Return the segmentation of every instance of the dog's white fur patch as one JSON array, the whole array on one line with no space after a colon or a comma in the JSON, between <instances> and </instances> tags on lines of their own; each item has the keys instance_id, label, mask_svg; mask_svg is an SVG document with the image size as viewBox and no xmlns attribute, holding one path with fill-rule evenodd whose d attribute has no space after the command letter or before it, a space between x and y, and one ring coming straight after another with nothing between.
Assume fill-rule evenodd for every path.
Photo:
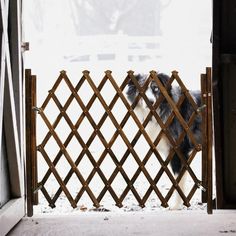
<instances>
[{"instance_id":1,"label":"dog's white fur patch","mask_svg":"<svg viewBox=\"0 0 236 236\"><path fill-rule=\"evenodd\" d=\"M183 201L177 190L175 190L174 193L174 201L171 205L170 203L170 209L173 210L181 210L183 207ZM186 185L188 176L186 171L185 173L181 179L180 183L179 184L180 189L181 189L185 196L186 196ZM179 176L175 176L176 178Z\"/></svg>"},{"instance_id":2,"label":"dog's white fur patch","mask_svg":"<svg viewBox=\"0 0 236 236\"><path fill-rule=\"evenodd\" d=\"M150 120L145 128L146 131L152 141L153 143L161 131L162 130L161 128L154 117ZM149 113L151 111L146 107L146 103L141 100L143 99L140 99L139 104L135 107L134 111L141 123L143 122ZM165 135L163 133L162 137L157 146L157 151L161 153L166 157L168 156L170 147L169 142Z\"/></svg>"}]
</instances>

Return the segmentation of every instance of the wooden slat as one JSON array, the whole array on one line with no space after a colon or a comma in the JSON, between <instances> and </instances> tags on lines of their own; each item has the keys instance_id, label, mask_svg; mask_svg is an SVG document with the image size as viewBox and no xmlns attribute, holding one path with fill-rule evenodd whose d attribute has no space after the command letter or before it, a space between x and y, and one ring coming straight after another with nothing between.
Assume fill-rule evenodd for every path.
<instances>
[{"instance_id":1,"label":"wooden slat","mask_svg":"<svg viewBox=\"0 0 236 236\"><path fill-rule=\"evenodd\" d=\"M36 94L37 88L36 83L37 85L36 76L32 75L31 78L31 87L29 92L32 94L30 96L31 100L31 110L27 111L30 112L30 116L31 122L30 120L31 127L30 131L31 139L31 147L32 171L32 183L33 191L36 189L37 185L38 174L37 155L37 151L36 147L37 145L36 136L37 138L36 129L36 111L34 111L34 108L37 107L37 98ZM33 196L33 204L36 205L38 204L38 193L34 193ZM28 108L29 110L30 108L30 107Z\"/></svg>"},{"instance_id":2,"label":"wooden slat","mask_svg":"<svg viewBox=\"0 0 236 236\"><path fill-rule=\"evenodd\" d=\"M26 187L27 195L27 214L30 218L33 214L33 188L34 186L32 174L32 155L34 147L33 146L33 139L31 129L32 131L32 114L33 110L32 109L33 105L32 90L32 83L31 70L26 69L28 70L25 70L25 84L26 92L25 90L26 98L25 96L26 100L25 102L26 106L25 112L26 110L26 162L26 181L27 189Z\"/></svg>"},{"instance_id":3,"label":"wooden slat","mask_svg":"<svg viewBox=\"0 0 236 236\"><path fill-rule=\"evenodd\" d=\"M201 83L202 101L202 105L205 105L206 107L201 111L202 115L202 179L203 185L206 189L207 187L207 150L208 146L207 141L208 143L207 137L208 133L207 135L207 86L206 74L201 74ZM202 190L202 202L206 203L207 201L207 194L206 190L204 193Z\"/></svg>"},{"instance_id":4,"label":"wooden slat","mask_svg":"<svg viewBox=\"0 0 236 236\"><path fill-rule=\"evenodd\" d=\"M207 195L208 198L207 209L208 214L212 214L213 205L212 200L212 153L213 133L212 110L212 92L211 73L211 68L207 68L206 70L207 86L207 141L208 139L207 144L208 145L207 150Z\"/></svg>"}]
</instances>

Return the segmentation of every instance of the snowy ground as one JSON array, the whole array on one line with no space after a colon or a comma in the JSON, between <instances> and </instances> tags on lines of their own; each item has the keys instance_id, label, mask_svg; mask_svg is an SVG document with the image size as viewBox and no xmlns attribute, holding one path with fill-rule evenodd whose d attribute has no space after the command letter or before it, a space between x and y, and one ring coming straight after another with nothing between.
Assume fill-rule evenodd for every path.
<instances>
[{"instance_id":1,"label":"snowy ground","mask_svg":"<svg viewBox=\"0 0 236 236\"><path fill-rule=\"evenodd\" d=\"M121 32L116 36L105 35L95 38L78 37L73 34L66 14L68 10L57 4L58 15L53 15L55 5L51 4L46 13L47 27L44 32L37 32L32 28L30 16L24 10L25 28L25 41L30 41L30 51L24 54L25 68L31 68L33 74L37 75L38 106L40 106L47 95L48 91L53 85L61 70L66 70L69 77L74 85L78 82L82 75L82 70L90 70L93 81L98 84L104 76L104 71L111 70L116 81L120 84L126 76L126 72L131 69L138 73L148 73L152 70L164 72L170 75L172 70L177 70L188 89L200 89L200 74L205 72L205 67L211 66L211 46L210 42L211 28L211 0L180 0L172 2L162 15L162 35L155 38L151 37L129 37ZM88 211L94 207L86 193L80 200L76 209L72 209L67 199L61 194L54 210L49 207L44 197L39 193L39 205L35 207L35 213L51 213L55 214ZM106 195L101 204L110 211L159 211L166 210L160 207L160 202L155 195L151 194L146 204L146 208L140 208L130 191L124 202L124 207L120 209L116 207L110 195ZM147 41L152 44L157 41L159 46L155 49L157 54L153 54L148 58L134 58L130 61L127 52L131 50L127 46L130 42L137 43L143 51L142 44ZM191 203L191 209L205 209L205 205L201 204L200 189L195 194ZM144 194L148 187L145 178L139 177L135 183L140 195ZM199 154L191 165L199 179L201 179L201 158ZM108 178L114 166L110 158L106 158L101 166ZM58 187L57 181L51 176L46 185L50 195L54 194ZM158 183L161 192L166 193L170 187L170 182L164 175ZM68 187L73 193L73 198L81 185L75 177L68 182ZM96 196L104 185L99 178L95 178L90 184ZM70 169L67 162L60 161L57 166L59 173L64 177ZM96 58L97 54L110 51L117 56L114 60L103 60ZM124 181L120 175L113 184L119 196L124 188ZM149 173L154 176L159 166L155 158L152 158L148 164ZM38 144L40 143L47 129L38 118ZM137 164L130 157L125 166L131 176L137 168ZM73 140L68 149L73 159L79 151L77 141ZM48 167L39 154L39 181ZM91 163L84 161L80 163L83 175L87 176L91 170ZM69 129L63 121L59 130L62 140L66 139ZM79 108L71 106L69 112L74 123L80 113ZM53 157L57 152L57 147L51 140L47 146L47 150ZM91 151L97 159L101 150L101 145L94 143L91 147ZM103 110L98 108L100 104L96 104L92 115L97 122ZM91 131L88 124L80 128L85 140ZM104 129L108 140L114 130L109 124ZM81 54L85 55L88 51L94 55L88 60L80 60ZM57 111L49 107L48 114L52 122ZM121 142L117 142L117 148L115 152L118 157L122 155ZM57 94L63 100L68 91L61 89ZM189 191L193 183L189 177L188 182ZM86 100L88 96L86 88L83 92ZM145 150L138 150L138 152L145 152ZM117 109L119 113L123 109ZM132 131L132 125L128 130Z\"/></svg>"}]
</instances>

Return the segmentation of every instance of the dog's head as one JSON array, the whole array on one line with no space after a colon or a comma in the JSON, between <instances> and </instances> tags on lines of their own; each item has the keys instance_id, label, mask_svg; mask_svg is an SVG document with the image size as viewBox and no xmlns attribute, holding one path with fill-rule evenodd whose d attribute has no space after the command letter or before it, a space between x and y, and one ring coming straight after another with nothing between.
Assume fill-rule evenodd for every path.
<instances>
[{"instance_id":1,"label":"dog's head","mask_svg":"<svg viewBox=\"0 0 236 236\"><path fill-rule=\"evenodd\" d=\"M145 91L145 93L148 99L151 104L155 103L155 102L158 98L160 96L161 92L155 80L152 80L147 87L147 88ZM137 88L132 80L130 80L128 84L128 89L126 93L127 95L128 100L129 98L130 103L133 103L136 97L138 96L139 92L138 88ZM161 82L163 86L166 86L170 78L168 75L161 73L159 75L158 73L158 78ZM143 75L139 75L141 74L137 75L136 74L135 78L141 87L144 85L148 77ZM141 101L140 101L141 103L143 102ZM169 88L170 90L170 87Z\"/></svg>"}]
</instances>

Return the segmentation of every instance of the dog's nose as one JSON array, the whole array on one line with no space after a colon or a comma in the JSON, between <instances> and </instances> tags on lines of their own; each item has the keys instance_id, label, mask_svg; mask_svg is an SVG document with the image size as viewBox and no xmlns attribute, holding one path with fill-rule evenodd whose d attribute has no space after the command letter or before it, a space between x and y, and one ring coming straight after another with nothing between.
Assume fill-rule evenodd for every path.
<instances>
[{"instance_id":1,"label":"dog's nose","mask_svg":"<svg viewBox=\"0 0 236 236\"><path fill-rule=\"evenodd\" d=\"M154 104L154 100L150 99L149 101L151 104L152 106Z\"/></svg>"}]
</instances>

